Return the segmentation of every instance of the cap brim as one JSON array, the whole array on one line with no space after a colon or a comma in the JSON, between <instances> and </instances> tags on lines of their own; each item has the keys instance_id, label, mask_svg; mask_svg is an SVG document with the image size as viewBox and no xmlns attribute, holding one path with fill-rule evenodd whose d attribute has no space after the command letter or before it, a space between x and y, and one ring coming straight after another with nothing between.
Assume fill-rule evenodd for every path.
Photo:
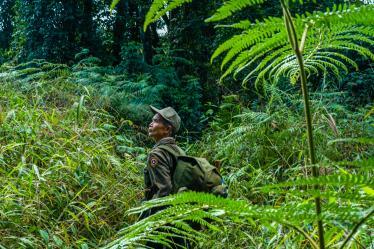
<instances>
[{"instance_id":1,"label":"cap brim","mask_svg":"<svg viewBox=\"0 0 374 249\"><path fill-rule=\"evenodd\" d=\"M151 110L154 114L158 114L166 121L170 123L173 123L163 115L160 111L160 110L151 105L149 106Z\"/></svg>"},{"instance_id":2,"label":"cap brim","mask_svg":"<svg viewBox=\"0 0 374 249\"><path fill-rule=\"evenodd\" d=\"M149 106L151 110L154 114L159 113L160 113L160 110L151 105L149 105Z\"/></svg>"}]
</instances>

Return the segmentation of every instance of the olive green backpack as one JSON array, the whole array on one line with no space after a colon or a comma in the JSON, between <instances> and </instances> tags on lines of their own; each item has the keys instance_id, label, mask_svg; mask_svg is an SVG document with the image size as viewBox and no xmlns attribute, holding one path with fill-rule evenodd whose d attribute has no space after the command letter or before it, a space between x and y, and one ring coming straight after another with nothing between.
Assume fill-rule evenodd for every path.
<instances>
[{"instance_id":1,"label":"olive green backpack","mask_svg":"<svg viewBox=\"0 0 374 249\"><path fill-rule=\"evenodd\" d=\"M158 147L165 150L170 153L177 158L177 162L175 168L173 176L173 188L172 192L176 193L188 190L211 193L218 196L227 197L227 187L224 185L222 177L219 172L217 168L209 163L205 158L201 158L189 156L186 156L181 153L176 151L170 147L166 145L162 145Z\"/></svg>"}]
</instances>

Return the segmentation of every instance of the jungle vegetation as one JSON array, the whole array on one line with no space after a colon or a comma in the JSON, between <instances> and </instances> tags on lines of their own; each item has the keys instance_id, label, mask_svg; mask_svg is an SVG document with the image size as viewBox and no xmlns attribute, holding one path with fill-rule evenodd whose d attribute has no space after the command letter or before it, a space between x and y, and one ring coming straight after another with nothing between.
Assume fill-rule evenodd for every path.
<instances>
[{"instance_id":1,"label":"jungle vegetation","mask_svg":"<svg viewBox=\"0 0 374 249\"><path fill-rule=\"evenodd\" d=\"M144 248L147 241L162 243L167 248L173 248L172 237L184 237L196 248L374 248L374 177L374 87L373 83L374 5L373 1L315 0L135 0L2 0L0 7L0 248ZM183 125L176 139L187 153L220 162L222 174L229 189L229 198L223 199L210 194L189 192L143 203L143 170L148 152L154 143L147 137L147 126L151 117L149 104L159 107L173 106L181 116ZM139 221L139 213L153 207L164 207L160 212ZM193 224L199 222L201 229L195 230Z\"/></svg>"}]
</instances>

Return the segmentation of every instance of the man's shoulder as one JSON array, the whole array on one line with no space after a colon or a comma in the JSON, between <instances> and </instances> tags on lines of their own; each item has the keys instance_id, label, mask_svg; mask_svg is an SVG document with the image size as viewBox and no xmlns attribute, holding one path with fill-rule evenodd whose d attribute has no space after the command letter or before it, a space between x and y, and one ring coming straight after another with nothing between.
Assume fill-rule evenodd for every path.
<instances>
[{"instance_id":1,"label":"man's shoulder","mask_svg":"<svg viewBox=\"0 0 374 249\"><path fill-rule=\"evenodd\" d=\"M152 149L151 153L154 153L164 155L171 155L176 156L185 155L185 153L183 149L181 148L176 144L161 144L163 145L159 145Z\"/></svg>"},{"instance_id":2,"label":"man's shoulder","mask_svg":"<svg viewBox=\"0 0 374 249\"><path fill-rule=\"evenodd\" d=\"M152 148L151 152L150 150L150 155L159 156L163 156L167 155L167 153L162 147L161 145L161 147L159 146Z\"/></svg>"},{"instance_id":3,"label":"man's shoulder","mask_svg":"<svg viewBox=\"0 0 374 249\"><path fill-rule=\"evenodd\" d=\"M147 162L149 166L156 167L157 165L161 165L169 167L172 165L175 160L175 156L170 152L167 150L162 146L156 146L158 147L154 147L150 152L148 158L148 162Z\"/></svg>"}]
</instances>

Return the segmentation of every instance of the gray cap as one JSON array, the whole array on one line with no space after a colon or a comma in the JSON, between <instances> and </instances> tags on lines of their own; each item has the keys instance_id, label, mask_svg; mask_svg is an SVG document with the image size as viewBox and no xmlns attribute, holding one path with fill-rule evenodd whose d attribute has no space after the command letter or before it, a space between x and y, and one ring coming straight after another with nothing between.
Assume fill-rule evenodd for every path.
<instances>
[{"instance_id":1,"label":"gray cap","mask_svg":"<svg viewBox=\"0 0 374 249\"><path fill-rule=\"evenodd\" d=\"M181 119L176 111L171 107L167 107L163 109L160 110L150 105L152 112L156 114L157 113L161 115L161 116L173 126L175 132L179 132L178 131L180 128L181 123Z\"/></svg>"}]
</instances>

